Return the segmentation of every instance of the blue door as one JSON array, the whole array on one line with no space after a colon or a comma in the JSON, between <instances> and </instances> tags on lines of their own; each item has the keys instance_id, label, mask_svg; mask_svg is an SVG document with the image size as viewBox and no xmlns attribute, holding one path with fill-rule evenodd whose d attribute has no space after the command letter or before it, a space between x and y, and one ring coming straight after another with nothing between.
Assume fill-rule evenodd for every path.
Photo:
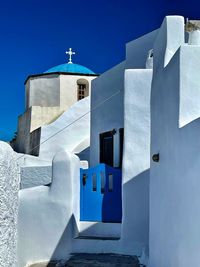
<instances>
[{"instance_id":1,"label":"blue door","mask_svg":"<svg viewBox=\"0 0 200 267\"><path fill-rule=\"evenodd\" d=\"M81 169L80 174L80 195L80 217L82 221L88 221L111 222L121 222L122 214L122 209L121 186L122 181L121 174L121 170L113 168L104 164L100 164L94 168L86 169Z\"/></svg>"}]
</instances>

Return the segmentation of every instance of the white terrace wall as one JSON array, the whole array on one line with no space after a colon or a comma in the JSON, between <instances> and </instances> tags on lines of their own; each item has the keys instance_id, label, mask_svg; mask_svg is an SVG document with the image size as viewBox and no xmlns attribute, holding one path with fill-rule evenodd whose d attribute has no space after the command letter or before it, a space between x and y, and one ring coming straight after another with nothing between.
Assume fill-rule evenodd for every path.
<instances>
[{"instance_id":1,"label":"white terrace wall","mask_svg":"<svg viewBox=\"0 0 200 267\"><path fill-rule=\"evenodd\" d=\"M157 48L162 44L167 50L173 52L169 47L174 45L171 42L179 43L178 50L174 55L170 55L171 60L165 68L162 64L154 71L151 101L151 120L152 124L151 137L151 155L159 153L160 157L160 162L151 162L150 189L150 267L175 267L200 266L199 248L200 246L200 217L199 213L200 193L199 195L200 181L199 177L200 169L200 140L199 136L200 130L199 112L200 94L199 86L200 82L199 70L200 66L200 45L188 45L183 43L184 35L184 19L181 17L167 17L163 23L160 35L163 39L158 39L156 44ZM164 62L163 58L159 59L158 55L155 47L154 52L157 62ZM163 56L167 55L162 49L163 53L158 53ZM166 36L166 31L171 38Z\"/></svg>"},{"instance_id":2,"label":"white terrace wall","mask_svg":"<svg viewBox=\"0 0 200 267\"><path fill-rule=\"evenodd\" d=\"M18 201L19 179L19 172L14 155L14 153L9 145L0 141L0 267L16 267L17 263L17 227L18 205Z\"/></svg>"},{"instance_id":3,"label":"white terrace wall","mask_svg":"<svg viewBox=\"0 0 200 267\"><path fill-rule=\"evenodd\" d=\"M80 177L80 162L77 156L64 152L58 152L53 161L53 176L52 184L49 186L40 186L32 188L20 190L19 199L19 219L18 230L19 234L18 243L18 267L23 267L28 264L45 261L66 259L72 251L72 241L74 230L76 233L74 214L74 203L79 197L79 191L77 188L78 195L75 195L72 191L74 187L74 181L79 181Z\"/></svg>"}]
</instances>

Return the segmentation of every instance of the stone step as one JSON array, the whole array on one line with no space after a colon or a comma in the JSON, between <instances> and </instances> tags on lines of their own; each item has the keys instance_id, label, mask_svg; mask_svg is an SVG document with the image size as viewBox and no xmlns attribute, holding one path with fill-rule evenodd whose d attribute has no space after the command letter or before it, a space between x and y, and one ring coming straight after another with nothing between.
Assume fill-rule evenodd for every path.
<instances>
[{"instance_id":1,"label":"stone step","mask_svg":"<svg viewBox=\"0 0 200 267\"><path fill-rule=\"evenodd\" d=\"M109 240L113 240L111 241L115 240L117 241L121 238L120 237L106 236L108 237L104 236L100 237L102 236L83 236L81 235L75 238L76 239L94 240L102 240L104 241Z\"/></svg>"},{"instance_id":2,"label":"stone step","mask_svg":"<svg viewBox=\"0 0 200 267\"><path fill-rule=\"evenodd\" d=\"M140 265L137 257L136 256L132 256L115 254L94 254L80 253L78 254L73 254L69 260L65 263L63 265L58 263L54 262L48 264L46 263L40 263L29 266L31 267L55 267L59 266L72 267L120 267L140 267Z\"/></svg>"},{"instance_id":3,"label":"stone step","mask_svg":"<svg viewBox=\"0 0 200 267\"><path fill-rule=\"evenodd\" d=\"M91 236L108 237L106 236L120 238L121 234L121 223L112 223L94 222L80 221L78 225L79 236L85 236L93 237Z\"/></svg>"},{"instance_id":4,"label":"stone step","mask_svg":"<svg viewBox=\"0 0 200 267\"><path fill-rule=\"evenodd\" d=\"M60 263L58 261L54 261L52 262L42 262L33 264L28 266L29 267L56 267L56 264Z\"/></svg>"}]
</instances>

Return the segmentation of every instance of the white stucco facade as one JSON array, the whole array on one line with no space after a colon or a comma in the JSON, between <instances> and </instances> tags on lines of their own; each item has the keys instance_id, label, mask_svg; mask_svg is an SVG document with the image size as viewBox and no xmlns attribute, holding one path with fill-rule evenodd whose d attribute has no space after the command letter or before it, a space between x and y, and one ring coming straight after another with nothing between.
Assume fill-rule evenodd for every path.
<instances>
[{"instance_id":1,"label":"white stucco facade","mask_svg":"<svg viewBox=\"0 0 200 267\"><path fill-rule=\"evenodd\" d=\"M14 153L9 145L0 141L0 266L5 267L16 267L17 263L17 227L18 205L18 201L19 179L19 172L14 155Z\"/></svg>"},{"instance_id":2,"label":"white stucco facade","mask_svg":"<svg viewBox=\"0 0 200 267\"><path fill-rule=\"evenodd\" d=\"M150 161L149 157L150 151L150 94L151 88L152 70L140 69L125 70L124 77L125 82L124 87L124 113L124 142L123 165L122 199L123 209L123 214L121 226L110 223L106 225L98 227L99 223L98 222L95 228L92 223L87 231L92 236L103 236L107 232L111 236L119 237L121 239L113 241L111 240L105 242L100 240L77 240L73 242L73 252L96 253L118 253L142 256L142 252L148 253L149 219L149 173ZM112 126L112 121L110 121L110 125Z\"/></svg>"},{"instance_id":3,"label":"white stucco facade","mask_svg":"<svg viewBox=\"0 0 200 267\"><path fill-rule=\"evenodd\" d=\"M124 78L125 62L122 62L108 71L103 74L97 79L92 83L91 108L92 112L91 113L91 136L90 159L90 165L93 166L97 165L100 161L99 156L100 152L99 149L99 134L104 132L109 131L116 129L117 131L114 137L114 141L116 144L116 149L114 152L114 166L117 167L119 166L119 155L118 151L119 143L119 129L123 128L124 120L123 97L124 99Z\"/></svg>"},{"instance_id":4,"label":"white stucco facade","mask_svg":"<svg viewBox=\"0 0 200 267\"><path fill-rule=\"evenodd\" d=\"M122 230L122 241L124 249L124 253L140 255L144 248L148 252L149 222L149 174L150 162L149 158L150 150L150 96L151 88L152 70L139 69L125 70L125 83L124 106L124 145L122 171L122 201L123 207Z\"/></svg>"},{"instance_id":5,"label":"white stucco facade","mask_svg":"<svg viewBox=\"0 0 200 267\"><path fill-rule=\"evenodd\" d=\"M124 100L124 85L126 81L124 77L126 69L146 69L146 63L149 51L153 48L153 45L156 37L157 31L154 31L141 37L126 44L126 55L125 60L104 73L97 78L92 82L91 105L91 131L90 138L91 136L90 159L90 165L94 166L100 162L99 153L100 155L99 146L99 136L101 133L115 129L116 133L114 136L115 149L114 150L114 167L119 167L120 156L119 155L119 129L124 127L124 111L126 107L126 103Z\"/></svg>"},{"instance_id":6,"label":"white stucco facade","mask_svg":"<svg viewBox=\"0 0 200 267\"><path fill-rule=\"evenodd\" d=\"M200 245L199 238L200 233L199 228L200 221L199 212L199 205L200 201L199 192L199 170L200 162L199 151L200 147L199 136L200 127L199 120L200 91L199 90L199 66L200 44L198 40L199 33L192 33L192 39L189 38L189 44L185 43L184 22L184 18L177 16L170 17L165 18L159 32L154 48L154 69L151 100L151 156L159 153L159 162L151 161L150 188L150 241L149 245L150 249L150 267L172 267L176 266L181 267L200 265L199 248Z\"/></svg>"},{"instance_id":7,"label":"white stucco facade","mask_svg":"<svg viewBox=\"0 0 200 267\"><path fill-rule=\"evenodd\" d=\"M77 102L77 90L78 84L86 84L88 89L88 95L90 95L91 89L91 81L96 77L95 75L87 76L83 74L82 75L65 73L59 74L60 73L54 74L49 73L41 76L34 76L29 78L25 85L26 87L26 109L27 109L33 106L46 107L59 107L61 111L65 111L75 103Z\"/></svg>"}]
</instances>

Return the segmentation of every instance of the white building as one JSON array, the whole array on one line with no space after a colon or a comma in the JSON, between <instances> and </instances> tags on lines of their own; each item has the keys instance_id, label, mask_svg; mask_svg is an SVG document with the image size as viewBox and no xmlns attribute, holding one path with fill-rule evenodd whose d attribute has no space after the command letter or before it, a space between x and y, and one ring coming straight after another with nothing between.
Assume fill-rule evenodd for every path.
<instances>
[{"instance_id":1,"label":"white building","mask_svg":"<svg viewBox=\"0 0 200 267\"><path fill-rule=\"evenodd\" d=\"M120 253L140 255L142 250L148 248L149 222L149 174L150 162L149 158L150 148L150 96L152 72L152 53L149 53L153 47L156 35L155 31L126 44L126 56L125 60L113 68L104 73L92 82L91 109L91 134L90 157L90 166L93 167L100 163L105 163L116 168L122 168L122 214L121 229L119 233L120 241L111 247Z\"/></svg>"},{"instance_id":2,"label":"white building","mask_svg":"<svg viewBox=\"0 0 200 267\"><path fill-rule=\"evenodd\" d=\"M11 144L16 151L21 153L30 154L38 156L40 151L41 127L52 123L71 107L78 101L90 95L91 91L91 81L98 76L96 73L85 67L71 62L71 55L69 61L69 62L52 68L41 74L32 75L27 78L25 82L25 99L26 97L25 113L19 116L17 134L16 139L11 142ZM71 49L70 51L66 53L72 53Z\"/></svg>"},{"instance_id":3,"label":"white building","mask_svg":"<svg viewBox=\"0 0 200 267\"><path fill-rule=\"evenodd\" d=\"M80 164L77 158L67 155L63 152L56 151L58 156L54 157L52 183L49 188L43 186L20 190L19 235L19 249L20 267L27 262L46 261L68 256L70 252L105 253L113 252L140 256L144 251L148 250L149 222L149 173L150 161L149 157L150 151L150 96L152 73L152 51L157 32L155 31L125 45L126 47L126 57L124 61L106 72L92 82L91 99L91 137L89 169L84 171L80 177ZM115 172L120 173L122 168L122 181L117 185L119 193L113 203L109 202L109 209L119 211L121 207L122 214L121 218L97 219L105 212L100 208L106 205L108 196L107 187L109 178L111 193L115 191ZM94 204L94 216L87 220L82 213L83 203L85 203L84 210L91 212L87 205L93 205L98 197L100 201L100 207ZM98 193L97 197L92 198L91 201L83 198L82 192L86 189ZM45 215L39 214L40 225L35 225L34 219L37 215L39 210L44 210L45 205ZM58 227L56 217L52 210L54 206L62 224ZM41 155L47 153L50 147L40 146ZM110 164L108 177L105 169L100 163ZM96 176L96 188L91 189L92 182L94 182L94 171ZM56 128L59 123L59 119L52 124L52 129ZM53 238L49 238L52 229L55 229ZM49 125L41 128L45 131L45 127L52 133ZM60 187L64 190L58 199ZM64 189L65 182L71 189ZM89 172L93 175L85 176L84 172ZM61 254L65 246L66 255ZM41 234L42 229L45 230L45 235ZM53 183L57 184L55 192ZM99 167L101 171L101 178L99 174ZM76 133L71 130L72 136ZM73 235L70 229L74 228ZM65 114L69 114L70 108ZM61 204L63 211L59 209ZM61 145L60 150L65 147ZM62 167L66 171L61 171ZM30 232L31 228L34 233ZM37 250L33 249L37 246Z\"/></svg>"},{"instance_id":4,"label":"white building","mask_svg":"<svg viewBox=\"0 0 200 267\"><path fill-rule=\"evenodd\" d=\"M200 184L199 174L200 172L200 141L199 137L200 129L200 77L199 73L200 61L200 32L197 27L199 23L192 26L193 22L192 20L186 28L190 30L189 36L184 30L184 18L179 16L170 16L165 18L161 27L154 45L154 70L152 86L151 107L151 154L156 161L151 160L150 191L150 267L173 267L200 266L200 258L199 254L200 240L200 218L199 214L200 196L199 192Z\"/></svg>"},{"instance_id":5,"label":"white building","mask_svg":"<svg viewBox=\"0 0 200 267\"><path fill-rule=\"evenodd\" d=\"M51 136L59 131L64 122L73 124L76 120L76 116L70 121L71 116L80 108L80 115L87 106L87 113L91 113L91 134L89 169L81 169L80 159L73 154L88 147L87 133L81 130L88 120L83 116L77 125L68 132L68 137L73 139L79 129L81 138L76 146L64 143L65 134L43 147L43 143L40 143L41 155L45 158L49 150L53 151L47 160L52 160L52 180L49 185L20 190L19 197L18 250L18 267L35 262L67 258L72 253L82 252L89 253L116 253L142 256L140 261L145 263L149 253L149 267L186 267L200 264L199 252L200 218L198 211L200 202L199 185L199 173L200 159L198 155L200 147L199 134L200 98L199 88L200 80L198 68L200 64L200 32L194 28L189 34L185 34L184 18L179 16L169 16L164 19L161 28L127 44L125 60L106 72L92 82L91 99L91 109L86 98L76 103L54 122L41 128L41 133ZM29 155L31 161L37 160ZM116 211L120 216L114 217ZM53 146L57 141L59 146Z\"/></svg>"}]
</instances>

